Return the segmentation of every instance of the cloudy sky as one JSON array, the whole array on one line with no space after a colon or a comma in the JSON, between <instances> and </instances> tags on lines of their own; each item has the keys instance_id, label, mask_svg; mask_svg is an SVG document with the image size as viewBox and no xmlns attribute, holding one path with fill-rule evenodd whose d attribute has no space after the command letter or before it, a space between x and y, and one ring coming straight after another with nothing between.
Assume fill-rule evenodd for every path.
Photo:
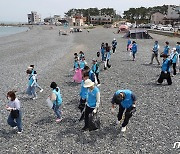
<instances>
[{"instance_id":1,"label":"cloudy sky","mask_svg":"<svg viewBox=\"0 0 180 154\"><path fill-rule=\"evenodd\" d=\"M0 5L0 21L27 22L27 14L31 12L32 11L36 11L41 15L42 19L49 16L54 16L52 15L57 14L63 16L65 11L66 12L72 8L83 8L96 7L101 8L106 7L110 7L114 8L117 12L122 14L124 10L128 10L131 7L139 7L143 6L146 7L164 5L164 4L169 5L167 4L176 5L180 5L180 0L126 0L128 1L122 0L1 0Z\"/></svg>"}]
</instances>

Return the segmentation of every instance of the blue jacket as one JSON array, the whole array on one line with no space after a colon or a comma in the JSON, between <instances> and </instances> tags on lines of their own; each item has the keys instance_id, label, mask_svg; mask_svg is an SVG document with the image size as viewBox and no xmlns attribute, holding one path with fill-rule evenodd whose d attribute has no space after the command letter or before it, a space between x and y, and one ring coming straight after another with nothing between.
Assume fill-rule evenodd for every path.
<instances>
[{"instance_id":1,"label":"blue jacket","mask_svg":"<svg viewBox=\"0 0 180 154\"><path fill-rule=\"evenodd\" d=\"M158 53L159 46L158 43L156 44L154 44L153 51L154 53Z\"/></svg>"},{"instance_id":2,"label":"blue jacket","mask_svg":"<svg viewBox=\"0 0 180 154\"><path fill-rule=\"evenodd\" d=\"M87 99L87 97L88 89L84 87L84 80L82 80L81 84L80 97L83 99Z\"/></svg>"},{"instance_id":3,"label":"blue jacket","mask_svg":"<svg viewBox=\"0 0 180 154\"><path fill-rule=\"evenodd\" d=\"M133 44L132 45L132 49L131 49L134 54L137 52L137 44L135 43Z\"/></svg>"},{"instance_id":4,"label":"blue jacket","mask_svg":"<svg viewBox=\"0 0 180 154\"><path fill-rule=\"evenodd\" d=\"M163 72L170 72L170 60L168 59L167 59L163 60L163 61L161 69Z\"/></svg>"},{"instance_id":5,"label":"blue jacket","mask_svg":"<svg viewBox=\"0 0 180 154\"><path fill-rule=\"evenodd\" d=\"M116 92L113 98L112 103L115 103L113 102L115 99L115 97L121 93L124 93L125 95L125 97L120 103L124 109L125 107L126 109L131 107L132 106L134 101L136 101L136 97L135 96L132 92L133 91L127 90L119 90L117 91Z\"/></svg>"},{"instance_id":6,"label":"blue jacket","mask_svg":"<svg viewBox=\"0 0 180 154\"><path fill-rule=\"evenodd\" d=\"M29 80L28 85L30 86L34 86L32 85L34 81L35 83L36 81L34 74L30 74L32 75L29 75Z\"/></svg>"},{"instance_id":7,"label":"blue jacket","mask_svg":"<svg viewBox=\"0 0 180 154\"><path fill-rule=\"evenodd\" d=\"M165 46L164 49L163 53L167 55L169 51L170 47L169 46Z\"/></svg>"},{"instance_id":8,"label":"blue jacket","mask_svg":"<svg viewBox=\"0 0 180 154\"><path fill-rule=\"evenodd\" d=\"M101 47L101 54L104 54L105 52L105 48L103 47Z\"/></svg>"},{"instance_id":9,"label":"blue jacket","mask_svg":"<svg viewBox=\"0 0 180 154\"><path fill-rule=\"evenodd\" d=\"M95 64L93 64L92 68L91 68L94 73L99 73L99 66L96 62Z\"/></svg>"},{"instance_id":10,"label":"blue jacket","mask_svg":"<svg viewBox=\"0 0 180 154\"><path fill-rule=\"evenodd\" d=\"M52 103L55 105L61 105L62 104L62 100L60 92L60 88L58 86L58 91L57 93L56 89L53 89L52 93L53 92L56 96L56 100Z\"/></svg>"},{"instance_id":11,"label":"blue jacket","mask_svg":"<svg viewBox=\"0 0 180 154\"><path fill-rule=\"evenodd\" d=\"M89 79L93 82L95 82L95 78L94 73L91 69L89 72Z\"/></svg>"},{"instance_id":12,"label":"blue jacket","mask_svg":"<svg viewBox=\"0 0 180 154\"><path fill-rule=\"evenodd\" d=\"M117 46L117 41L115 40L112 41L112 46L115 47Z\"/></svg>"},{"instance_id":13,"label":"blue jacket","mask_svg":"<svg viewBox=\"0 0 180 154\"><path fill-rule=\"evenodd\" d=\"M177 45L176 48L177 53L178 52L179 55L180 53L180 45Z\"/></svg>"},{"instance_id":14,"label":"blue jacket","mask_svg":"<svg viewBox=\"0 0 180 154\"><path fill-rule=\"evenodd\" d=\"M80 68L79 67L79 63L76 61L74 61L74 69Z\"/></svg>"},{"instance_id":15,"label":"blue jacket","mask_svg":"<svg viewBox=\"0 0 180 154\"><path fill-rule=\"evenodd\" d=\"M96 106L97 99L96 96L99 91L99 89L95 86L93 90L91 92L88 88L87 104L90 108L95 108Z\"/></svg>"},{"instance_id":16,"label":"blue jacket","mask_svg":"<svg viewBox=\"0 0 180 154\"><path fill-rule=\"evenodd\" d=\"M80 59L79 65L81 69L84 69L85 65L85 62L81 60Z\"/></svg>"},{"instance_id":17,"label":"blue jacket","mask_svg":"<svg viewBox=\"0 0 180 154\"><path fill-rule=\"evenodd\" d=\"M178 54L177 52L171 54L172 63L176 63L177 62Z\"/></svg>"},{"instance_id":18,"label":"blue jacket","mask_svg":"<svg viewBox=\"0 0 180 154\"><path fill-rule=\"evenodd\" d=\"M131 44L131 40L129 39L128 38L127 45L130 45Z\"/></svg>"}]
</instances>

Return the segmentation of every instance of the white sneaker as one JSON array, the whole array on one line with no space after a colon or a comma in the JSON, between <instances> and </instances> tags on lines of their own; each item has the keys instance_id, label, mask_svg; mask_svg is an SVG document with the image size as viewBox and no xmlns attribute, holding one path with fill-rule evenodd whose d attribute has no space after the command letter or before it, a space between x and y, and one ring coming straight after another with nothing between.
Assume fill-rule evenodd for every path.
<instances>
[{"instance_id":1,"label":"white sneaker","mask_svg":"<svg viewBox=\"0 0 180 154\"><path fill-rule=\"evenodd\" d=\"M126 126L121 128L121 132L125 132L126 130Z\"/></svg>"},{"instance_id":2,"label":"white sneaker","mask_svg":"<svg viewBox=\"0 0 180 154\"><path fill-rule=\"evenodd\" d=\"M16 132L19 134L23 133L22 132L22 129L21 131Z\"/></svg>"},{"instance_id":3,"label":"white sneaker","mask_svg":"<svg viewBox=\"0 0 180 154\"><path fill-rule=\"evenodd\" d=\"M12 128L15 129L13 130L17 129L17 126L16 126Z\"/></svg>"},{"instance_id":4,"label":"white sneaker","mask_svg":"<svg viewBox=\"0 0 180 154\"><path fill-rule=\"evenodd\" d=\"M102 84L98 84L97 87L98 87Z\"/></svg>"},{"instance_id":5,"label":"white sneaker","mask_svg":"<svg viewBox=\"0 0 180 154\"><path fill-rule=\"evenodd\" d=\"M41 89L40 92L43 92L43 89Z\"/></svg>"},{"instance_id":6,"label":"white sneaker","mask_svg":"<svg viewBox=\"0 0 180 154\"><path fill-rule=\"evenodd\" d=\"M36 97L31 98L34 100L35 100L38 98Z\"/></svg>"},{"instance_id":7,"label":"white sneaker","mask_svg":"<svg viewBox=\"0 0 180 154\"><path fill-rule=\"evenodd\" d=\"M116 123L118 125L122 122L117 120Z\"/></svg>"}]
</instances>

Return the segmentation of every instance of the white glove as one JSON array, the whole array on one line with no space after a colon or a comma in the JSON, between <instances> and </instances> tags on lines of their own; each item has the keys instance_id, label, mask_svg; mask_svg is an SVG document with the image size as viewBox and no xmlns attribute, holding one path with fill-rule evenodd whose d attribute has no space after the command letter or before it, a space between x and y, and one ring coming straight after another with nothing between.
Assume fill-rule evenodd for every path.
<instances>
[{"instance_id":1,"label":"white glove","mask_svg":"<svg viewBox=\"0 0 180 154\"><path fill-rule=\"evenodd\" d=\"M94 115L95 114L97 113L97 109L96 107L93 111Z\"/></svg>"},{"instance_id":2,"label":"white glove","mask_svg":"<svg viewBox=\"0 0 180 154\"><path fill-rule=\"evenodd\" d=\"M133 103L132 107L136 107L135 103L134 105Z\"/></svg>"},{"instance_id":3,"label":"white glove","mask_svg":"<svg viewBox=\"0 0 180 154\"><path fill-rule=\"evenodd\" d=\"M112 115L113 114L115 113L115 108L111 108Z\"/></svg>"}]
</instances>

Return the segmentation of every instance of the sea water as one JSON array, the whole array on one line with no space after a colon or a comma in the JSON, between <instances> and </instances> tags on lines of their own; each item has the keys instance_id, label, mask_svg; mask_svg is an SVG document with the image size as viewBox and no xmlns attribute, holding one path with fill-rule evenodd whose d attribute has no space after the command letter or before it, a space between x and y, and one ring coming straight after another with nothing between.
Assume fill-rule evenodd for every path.
<instances>
[{"instance_id":1,"label":"sea water","mask_svg":"<svg viewBox=\"0 0 180 154\"><path fill-rule=\"evenodd\" d=\"M22 27L8 26L0 26L0 37L7 36L18 33L26 31L30 28L26 27Z\"/></svg>"}]
</instances>

